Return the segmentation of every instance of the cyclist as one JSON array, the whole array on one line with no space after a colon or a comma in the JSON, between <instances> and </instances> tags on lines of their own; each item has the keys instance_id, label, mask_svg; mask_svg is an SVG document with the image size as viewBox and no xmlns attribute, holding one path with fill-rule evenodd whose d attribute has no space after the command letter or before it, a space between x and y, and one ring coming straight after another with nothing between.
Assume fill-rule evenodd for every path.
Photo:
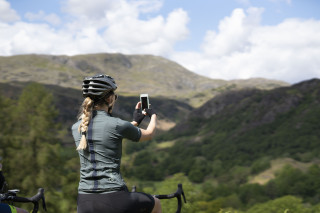
<instances>
[{"instance_id":1,"label":"cyclist","mask_svg":"<svg viewBox=\"0 0 320 213\"><path fill-rule=\"evenodd\" d=\"M0 203L0 212L3 213L29 213L26 210L9 205L5 203ZM2 173L2 165L0 162L0 193L4 191L3 190L5 183L5 179Z\"/></svg>"},{"instance_id":2,"label":"cyclist","mask_svg":"<svg viewBox=\"0 0 320 213\"><path fill-rule=\"evenodd\" d=\"M134 119L131 123L112 116L112 110L118 96L113 92L118 88L113 78L107 75L97 75L83 79L82 91L84 100L80 109L79 120L72 127L72 132L78 152L80 160L80 180L78 190L78 199L77 201L78 213L98 213L102 212L117 213L123 213L127 212L134 213L151 213L161 212L160 200L148 194L136 192L129 192L123 179L120 173L120 167L122 151L122 139L126 138L132 141L140 142L149 140L154 136L156 125L156 114L154 110L148 109L143 113L140 112L141 102L137 102L133 115ZM150 116L150 123L146 129L141 129L137 127L142 121L145 115Z\"/></svg>"}]
</instances>

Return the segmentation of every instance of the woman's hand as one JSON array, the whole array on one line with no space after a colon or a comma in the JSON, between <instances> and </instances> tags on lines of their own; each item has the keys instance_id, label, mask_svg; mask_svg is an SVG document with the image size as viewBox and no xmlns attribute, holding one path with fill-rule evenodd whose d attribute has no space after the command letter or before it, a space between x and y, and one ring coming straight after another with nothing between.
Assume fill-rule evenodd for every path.
<instances>
[{"instance_id":1,"label":"woman's hand","mask_svg":"<svg viewBox=\"0 0 320 213\"><path fill-rule=\"evenodd\" d=\"M145 113L151 118L151 116L155 114L156 116L156 113L154 109L150 108L149 109L145 109Z\"/></svg>"},{"instance_id":2,"label":"woman's hand","mask_svg":"<svg viewBox=\"0 0 320 213\"><path fill-rule=\"evenodd\" d=\"M133 120L132 124L136 126L139 126L140 124L143 120L145 116L146 115L142 113L140 109L141 107L141 102L138 102L136 105L135 109L133 113Z\"/></svg>"}]
</instances>

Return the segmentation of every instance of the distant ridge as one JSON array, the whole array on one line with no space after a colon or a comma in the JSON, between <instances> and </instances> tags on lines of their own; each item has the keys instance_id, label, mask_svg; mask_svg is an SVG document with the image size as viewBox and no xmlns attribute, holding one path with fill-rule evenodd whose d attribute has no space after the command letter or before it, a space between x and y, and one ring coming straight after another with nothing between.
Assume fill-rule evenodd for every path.
<instances>
[{"instance_id":1,"label":"distant ridge","mask_svg":"<svg viewBox=\"0 0 320 213\"><path fill-rule=\"evenodd\" d=\"M271 89L289 85L284 82L264 79L260 79L258 84L255 83L257 79L233 81L218 80L212 79L198 75L188 70L176 63L162 57L150 55L136 55L106 54L95 54L71 56L37 55L21 55L6 57L0 57L0 82L6 83L14 81L20 81L25 82L30 81L70 88L81 89L81 83L84 77L100 73L108 74L114 77L119 87L118 92L129 95L136 95L142 92L148 93L152 96L160 96L184 99L194 105L200 105L222 91L245 87L258 87L261 89Z\"/></svg>"}]
</instances>

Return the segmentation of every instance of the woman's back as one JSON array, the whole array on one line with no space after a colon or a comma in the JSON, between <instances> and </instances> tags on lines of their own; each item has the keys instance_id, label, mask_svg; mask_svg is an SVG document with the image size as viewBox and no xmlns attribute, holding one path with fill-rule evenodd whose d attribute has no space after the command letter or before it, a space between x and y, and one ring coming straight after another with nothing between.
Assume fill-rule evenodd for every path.
<instances>
[{"instance_id":1,"label":"woman's back","mask_svg":"<svg viewBox=\"0 0 320 213\"><path fill-rule=\"evenodd\" d=\"M118 191L126 187L120 173L120 167L122 152L122 141L123 137L138 141L141 133L139 128L135 127L130 123L117 118L112 117L104 111L94 111L87 133L88 147L84 150L78 150L81 165L79 191L81 193L90 193ZM81 134L78 130L80 120L72 126L72 131L75 142L78 147L81 138Z\"/></svg>"}]
</instances>

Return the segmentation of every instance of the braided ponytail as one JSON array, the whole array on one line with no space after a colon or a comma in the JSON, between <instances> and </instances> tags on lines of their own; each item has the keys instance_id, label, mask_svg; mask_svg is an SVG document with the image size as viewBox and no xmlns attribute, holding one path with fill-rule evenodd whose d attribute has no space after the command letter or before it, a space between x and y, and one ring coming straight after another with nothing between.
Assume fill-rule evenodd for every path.
<instances>
[{"instance_id":1,"label":"braided ponytail","mask_svg":"<svg viewBox=\"0 0 320 213\"><path fill-rule=\"evenodd\" d=\"M78 129L81 133L82 135L80 142L77 148L77 150L82 150L86 149L87 146L86 133L88 129L89 123L92 116L92 113L94 102L90 97L87 97L83 102L81 108L80 114L79 115L79 119L81 119L81 122Z\"/></svg>"}]
</instances>

